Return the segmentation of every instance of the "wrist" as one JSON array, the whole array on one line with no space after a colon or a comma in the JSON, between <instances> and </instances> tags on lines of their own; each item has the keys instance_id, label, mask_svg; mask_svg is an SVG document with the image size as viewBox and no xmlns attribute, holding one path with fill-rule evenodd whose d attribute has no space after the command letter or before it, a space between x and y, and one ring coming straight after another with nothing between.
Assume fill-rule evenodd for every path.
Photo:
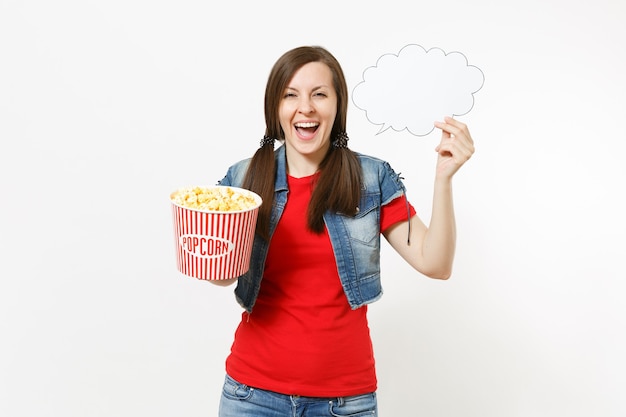
<instances>
[{"instance_id":1,"label":"wrist","mask_svg":"<svg viewBox=\"0 0 626 417\"><path fill-rule=\"evenodd\" d=\"M453 177L436 175L435 178L434 183L435 187L440 188L447 188L451 189L452 187L452 178Z\"/></svg>"}]
</instances>

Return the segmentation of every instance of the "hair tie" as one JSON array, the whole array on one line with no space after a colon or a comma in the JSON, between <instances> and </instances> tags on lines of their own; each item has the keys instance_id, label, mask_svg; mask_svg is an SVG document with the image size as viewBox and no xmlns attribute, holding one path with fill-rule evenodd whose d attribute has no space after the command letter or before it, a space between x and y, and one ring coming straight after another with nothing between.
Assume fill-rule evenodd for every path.
<instances>
[{"instance_id":1,"label":"hair tie","mask_svg":"<svg viewBox=\"0 0 626 417\"><path fill-rule=\"evenodd\" d=\"M349 139L349 138L346 132L341 132L337 134L332 143L333 147L338 148L347 148L347 143Z\"/></svg>"},{"instance_id":2,"label":"hair tie","mask_svg":"<svg viewBox=\"0 0 626 417\"><path fill-rule=\"evenodd\" d=\"M275 139L270 137L266 135L265 134L263 138L260 142L260 147L263 147L269 144L273 147L274 147L275 141Z\"/></svg>"}]
</instances>

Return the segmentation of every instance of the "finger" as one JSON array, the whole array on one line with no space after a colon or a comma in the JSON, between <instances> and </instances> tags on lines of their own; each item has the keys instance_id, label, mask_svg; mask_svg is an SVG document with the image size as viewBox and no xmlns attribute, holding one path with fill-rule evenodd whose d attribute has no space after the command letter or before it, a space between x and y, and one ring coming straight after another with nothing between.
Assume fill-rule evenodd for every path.
<instances>
[{"instance_id":1,"label":"finger","mask_svg":"<svg viewBox=\"0 0 626 417\"><path fill-rule=\"evenodd\" d=\"M465 124L451 117L445 117L443 122L435 122L435 126L452 136L457 137L463 136L467 138L467 140L473 143L471 136L467 127Z\"/></svg>"},{"instance_id":2,"label":"finger","mask_svg":"<svg viewBox=\"0 0 626 417\"><path fill-rule=\"evenodd\" d=\"M439 143L435 149L436 152L439 152L439 150L444 142L447 141L451 140L451 136L450 133L442 129L442 133L441 138Z\"/></svg>"},{"instance_id":3,"label":"finger","mask_svg":"<svg viewBox=\"0 0 626 417\"><path fill-rule=\"evenodd\" d=\"M442 133L441 139L444 140L451 138L451 133L449 130L441 128L442 127L436 126L439 127L441 129Z\"/></svg>"},{"instance_id":4,"label":"finger","mask_svg":"<svg viewBox=\"0 0 626 417\"><path fill-rule=\"evenodd\" d=\"M451 126L455 129L459 130L460 131L465 130L467 129L467 125L460 121L451 117L447 116L445 117L444 118L444 123L447 125Z\"/></svg>"},{"instance_id":5,"label":"finger","mask_svg":"<svg viewBox=\"0 0 626 417\"><path fill-rule=\"evenodd\" d=\"M451 155L455 160L460 161L465 161L471 157L474 153L474 149L473 145L462 141L450 139L451 140L444 141L437 147L436 151L441 155Z\"/></svg>"}]
</instances>

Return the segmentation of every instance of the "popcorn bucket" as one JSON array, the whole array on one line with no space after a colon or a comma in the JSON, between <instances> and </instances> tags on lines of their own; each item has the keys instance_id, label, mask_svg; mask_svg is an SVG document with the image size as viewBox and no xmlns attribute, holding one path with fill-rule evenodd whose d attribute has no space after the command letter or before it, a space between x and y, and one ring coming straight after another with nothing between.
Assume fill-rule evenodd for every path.
<instances>
[{"instance_id":1,"label":"popcorn bucket","mask_svg":"<svg viewBox=\"0 0 626 417\"><path fill-rule=\"evenodd\" d=\"M203 280L223 280L237 277L248 272L258 213L258 209L262 201L258 195L248 190L235 187L217 186L204 188L195 186L194 190L204 190L205 196L211 193L218 196L215 200L223 206L218 209L210 209L205 205L181 202L180 196L181 190L189 191L191 188L177 190L170 195L172 207L177 268L184 275ZM226 193L245 199L245 204L233 203L232 197L223 198Z\"/></svg>"}]
</instances>

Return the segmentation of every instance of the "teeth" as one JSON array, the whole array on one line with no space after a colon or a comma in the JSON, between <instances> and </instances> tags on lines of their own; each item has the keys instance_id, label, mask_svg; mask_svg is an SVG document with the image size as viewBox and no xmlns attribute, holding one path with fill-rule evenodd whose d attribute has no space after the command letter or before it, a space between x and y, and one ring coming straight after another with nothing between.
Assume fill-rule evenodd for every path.
<instances>
[{"instance_id":1,"label":"teeth","mask_svg":"<svg viewBox=\"0 0 626 417\"><path fill-rule=\"evenodd\" d=\"M306 128L310 128L315 127L319 125L320 124L312 122L309 122L305 123L298 123L297 122L296 127Z\"/></svg>"}]
</instances>

